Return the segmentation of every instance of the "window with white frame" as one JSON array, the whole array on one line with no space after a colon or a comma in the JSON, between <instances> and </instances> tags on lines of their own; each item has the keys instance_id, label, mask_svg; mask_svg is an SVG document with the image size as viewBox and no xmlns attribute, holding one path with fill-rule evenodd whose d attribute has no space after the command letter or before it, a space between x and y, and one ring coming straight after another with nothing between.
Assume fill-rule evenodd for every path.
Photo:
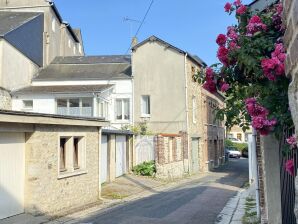
<instances>
[{"instance_id":1,"label":"window with white frame","mask_svg":"<svg viewBox=\"0 0 298 224\"><path fill-rule=\"evenodd\" d=\"M104 118L108 118L108 102L100 100L99 103L98 116Z\"/></svg>"},{"instance_id":2,"label":"window with white frame","mask_svg":"<svg viewBox=\"0 0 298 224\"><path fill-rule=\"evenodd\" d=\"M52 18L52 31L55 32L56 30L56 19L54 18Z\"/></svg>"},{"instance_id":3,"label":"window with white frame","mask_svg":"<svg viewBox=\"0 0 298 224\"><path fill-rule=\"evenodd\" d=\"M115 110L116 114L116 120L122 121L126 121L130 119L130 103L129 99L116 99L116 106Z\"/></svg>"},{"instance_id":4,"label":"window with white frame","mask_svg":"<svg viewBox=\"0 0 298 224\"><path fill-rule=\"evenodd\" d=\"M24 100L22 101L23 105L23 109L26 110L32 110L33 108L33 100Z\"/></svg>"},{"instance_id":5,"label":"window with white frame","mask_svg":"<svg viewBox=\"0 0 298 224\"><path fill-rule=\"evenodd\" d=\"M86 158L85 137L83 136L62 136L59 140L59 157L58 155L59 161L59 165L58 169L60 177L66 177L74 175L77 175L77 172L82 173L86 172Z\"/></svg>"},{"instance_id":6,"label":"window with white frame","mask_svg":"<svg viewBox=\"0 0 298 224\"><path fill-rule=\"evenodd\" d=\"M151 112L150 103L150 96L148 95L142 95L141 98L141 115L142 117L146 116L146 117L150 116Z\"/></svg>"},{"instance_id":7,"label":"window with white frame","mask_svg":"<svg viewBox=\"0 0 298 224\"><path fill-rule=\"evenodd\" d=\"M74 98L66 99L68 98L64 98L60 99L56 99L57 105L57 114L63 115L80 116L89 117L93 116L93 98Z\"/></svg>"},{"instance_id":8,"label":"window with white frame","mask_svg":"<svg viewBox=\"0 0 298 224\"><path fill-rule=\"evenodd\" d=\"M192 111L193 119L193 123L196 123L197 121L197 105L196 98L194 95L192 98Z\"/></svg>"}]
</instances>

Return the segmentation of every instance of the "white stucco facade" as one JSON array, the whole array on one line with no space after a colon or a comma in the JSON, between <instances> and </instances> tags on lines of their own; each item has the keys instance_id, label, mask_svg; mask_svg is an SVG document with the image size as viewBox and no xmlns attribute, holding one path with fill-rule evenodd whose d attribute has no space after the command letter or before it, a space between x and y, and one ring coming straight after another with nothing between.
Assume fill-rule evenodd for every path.
<instances>
[{"instance_id":1,"label":"white stucco facade","mask_svg":"<svg viewBox=\"0 0 298 224\"><path fill-rule=\"evenodd\" d=\"M12 109L18 111L27 111L39 113L57 114L57 99L91 98L93 99L93 111L92 116L98 117L102 116L100 104L104 102L107 107L107 112L104 117L111 122L110 128L117 129L121 129L121 127L125 125L129 125L133 123L133 104L132 79L126 80L113 80L105 81L101 80L85 81L63 81L41 82L33 82L31 86L62 86L93 85L112 85L109 89L105 90L101 93L67 93L59 93L54 94L46 93L33 93L27 94L19 93L13 94L12 101ZM129 119L125 119L117 120L116 115L116 100L128 99L129 105ZM32 108L26 108L23 101L29 101L32 100Z\"/></svg>"}]
</instances>

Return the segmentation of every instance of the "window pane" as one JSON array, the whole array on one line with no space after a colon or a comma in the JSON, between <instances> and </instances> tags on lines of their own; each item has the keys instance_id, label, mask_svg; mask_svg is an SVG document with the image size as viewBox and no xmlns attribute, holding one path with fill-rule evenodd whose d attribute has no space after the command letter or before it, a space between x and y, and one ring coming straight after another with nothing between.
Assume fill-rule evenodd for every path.
<instances>
[{"instance_id":1,"label":"window pane","mask_svg":"<svg viewBox=\"0 0 298 224\"><path fill-rule=\"evenodd\" d=\"M74 138L73 153L73 158L74 156L73 160L74 164L72 165L74 165L74 169L78 169L80 168L79 163L79 138Z\"/></svg>"},{"instance_id":2,"label":"window pane","mask_svg":"<svg viewBox=\"0 0 298 224\"><path fill-rule=\"evenodd\" d=\"M66 163L66 141L68 141L64 138L60 138L60 162L59 166L60 172L66 171L66 165L65 167Z\"/></svg>"},{"instance_id":3,"label":"window pane","mask_svg":"<svg viewBox=\"0 0 298 224\"><path fill-rule=\"evenodd\" d=\"M57 113L61 115L67 115L67 100L65 99L57 99Z\"/></svg>"},{"instance_id":4,"label":"window pane","mask_svg":"<svg viewBox=\"0 0 298 224\"><path fill-rule=\"evenodd\" d=\"M91 117L93 113L92 114L93 108L93 99L91 98L82 98L82 116L86 116Z\"/></svg>"},{"instance_id":5,"label":"window pane","mask_svg":"<svg viewBox=\"0 0 298 224\"><path fill-rule=\"evenodd\" d=\"M69 115L75 116L79 116L80 114L80 112L79 99L69 99Z\"/></svg>"},{"instance_id":6,"label":"window pane","mask_svg":"<svg viewBox=\"0 0 298 224\"><path fill-rule=\"evenodd\" d=\"M116 100L116 119L118 120L122 120L122 100Z\"/></svg>"},{"instance_id":7,"label":"window pane","mask_svg":"<svg viewBox=\"0 0 298 224\"><path fill-rule=\"evenodd\" d=\"M141 111L143 115L149 115L150 113L150 96L142 96L142 101L141 106L142 106L141 110L142 109Z\"/></svg>"},{"instance_id":8,"label":"window pane","mask_svg":"<svg viewBox=\"0 0 298 224\"><path fill-rule=\"evenodd\" d=\"M23 108L28 109L33 109L33 100L23 100Z\"/></svg>"},{"instance_id":9,"label":"window pane","mask_svg":"<svg viewBox=\"0 0 298 224\"><path fill-rule=\"evenodd\" d=\"M129 120L130 118L130 108L129 101L130 100L127 99L123 100L124 106L124 118L125 120Z\"/></svg>"}]
</instances>

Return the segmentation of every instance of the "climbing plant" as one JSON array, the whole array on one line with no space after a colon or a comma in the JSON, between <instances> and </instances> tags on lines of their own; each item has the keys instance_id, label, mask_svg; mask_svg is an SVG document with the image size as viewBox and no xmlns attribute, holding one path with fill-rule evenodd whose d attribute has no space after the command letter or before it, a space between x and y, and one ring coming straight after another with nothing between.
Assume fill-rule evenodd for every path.
<instances>
[{"instance_id":1,"label":"climbing plant","mask_svg":"<svg viewBox=\"0 0 298 224\"><path fill-rule=\"evenodd\" d=\"M236 25L228 26L226 34L219 34L215 41L219 47L217 52L217 56L220 62L209 67L197 74L195 78L204 88L212 93L219 91L225 94L225 101L226 107L217 111L217 117L226 121L226 126L230 128L235 125L239 125L245 131L251 125L262 135L267 135L273 132L277 138L282 137L285 127L291 127L293 123L289 109L288 94L289 79L285 76L285 65L286 53L283 44L284 29L282 21L282 13L283 9L282 4L278 2L263 11L252 11L249 7L242 4L241 0L237 0L232 3L226 3L225 10L229 15L235 15L238 22Z\"/></svg>"}]
</instances>

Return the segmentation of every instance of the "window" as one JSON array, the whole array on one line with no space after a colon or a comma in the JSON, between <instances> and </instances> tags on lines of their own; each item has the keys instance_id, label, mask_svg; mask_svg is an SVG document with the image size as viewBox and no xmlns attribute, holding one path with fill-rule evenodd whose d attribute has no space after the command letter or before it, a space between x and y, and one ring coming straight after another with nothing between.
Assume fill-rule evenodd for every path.
<instances>
[{"instance_id":1,"label":"window","mask_svg":"<svg viewBox=\"0 0 298 224\"><path fill-rule=\"evenodd\" d=\"M86 173L86 165L85 156L86 152L85 147L85 137L83 136L64 136L59 138L60 143L59 141L59 165L58 169L59 173L58 178L63 178L75 175L78 175Z\"/></svg>"},{"instance_id":2,"label":"window","mask_svg":"<svg viewBox=\"0 0 298 224\"><path fill-rule=\"evenodd\" d=\"M241 133L237 133L237 140L238 138L241 142L242 140L242 134Z\"/></svg>"},{"instance_id":3,"label":"window","mask_svg":"<svg viewBox=\"0 0 298 224\"><path fill-rule=\"evenodd\" d=\"M33 100L23 100L23 109L28 110L32 110L33 108Z\"/></svg>"},{"instance_id":4,"label":"window","mask_svg":"<svg viewBox=\"0 0 298 224\"><path fill-rule=\"evenodd\" d=\"M73 98L69 99L57 99L57 114L63 115L80 116L89 117L93 116L93 98Z\"/></svg>"},{"instance_id":5,"label":"window","mask_svg":"<svg viewBox=\"0 0 298 224\"><path fill-rule=\"evenodd\" d=\"M108 102L102 101L100 101L99 104L99 108L98 112L99 110L98 116L103 118L107 118L108 116Z\"/></svg>"},{"instance_id":6,"label":"window","mask_svg":"<svg viewBox=\"0 0 298 224\"><path fill-rule=\"evenodd\" d=\"M60 164L59 171L61 172L65 172L66 170L66 145L67 139L65 138L60 138L60 147L59 151L60 155Z\"/></svg>"},{"instance_id":7,"label":"window","mask_svg":"<svg viewBox=\"0 0 298 224\"><path fill-rule=\"evenodd\" d=\"M116 102L116 109L115 107L116 113L116 120L129 120L130 118L130 106L129 99L117 99Z\"/></svg>"},{"instance_id":8,"label":"window","mask_svg":"<svg viewBox=\"0 0 298 224\"><path fill-rule=\"evenodd\" d=\"M142 117L146 116L150 116L151 113L150 108L150 96L148 95L145 95L141 96L141 115Z\"/></svg>"},{"instance_id":9,"label":"window","mask_svg":"<svg viewBox=\"0 0 298 224\"><path fill-rule=\"evenodd\" d=\"M55 18L52 18L52 31L55 32L56 26L56 22Z\"/></svg>"},{"instance_id":10,"label":"window","mask_svg":"<svg viewBox=\"0 0 298 224\"><path fill-rule=\"evenodd\" d=\"M80 168L79 163L79 143L80 139L76 137L73 142L74 143L73 146L73 153L74 169L78 169Z\"/></svg>"},{"instance_id":11,"label":"window","mask_svg":"<svg viewBox=\"0 0 298 224\"><path fill-rule=\"evenodd\" d=\"M192 109L193 119L193 123L196 123L197 121L197 107L196 98L194 95L192 98Z\"/></svg>"}]
</instances>

